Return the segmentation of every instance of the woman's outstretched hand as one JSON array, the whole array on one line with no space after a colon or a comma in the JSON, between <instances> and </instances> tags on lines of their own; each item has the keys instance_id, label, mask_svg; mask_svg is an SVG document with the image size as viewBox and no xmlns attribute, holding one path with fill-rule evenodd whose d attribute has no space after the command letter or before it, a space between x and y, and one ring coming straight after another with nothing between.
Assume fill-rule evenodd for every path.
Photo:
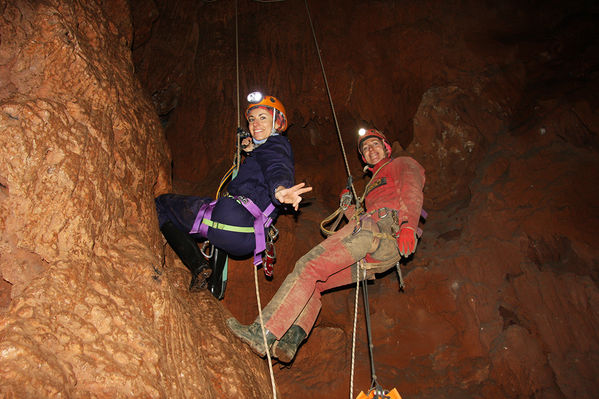
<instances>
[{"instance_id":1,"label":"woman's outstretched hand","mask_svg":"<svg viewBox=\"0 0 599 399\"><path fill-rule=\"evenodd\" d=\"M284 186L279 186L275 191L275 197L279 202L287 204L291 204L297 212L299 205L302 199L301 195L312 190L312 187L305 187L305 183L300 183L289 188L285 188Z\"/></svg>"}]
</instances>

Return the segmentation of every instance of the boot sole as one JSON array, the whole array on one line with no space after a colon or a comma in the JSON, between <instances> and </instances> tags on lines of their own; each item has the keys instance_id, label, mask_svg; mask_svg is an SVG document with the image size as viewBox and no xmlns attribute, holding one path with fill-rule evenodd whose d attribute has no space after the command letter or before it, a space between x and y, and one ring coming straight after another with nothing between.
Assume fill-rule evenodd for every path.
<instances>
[{"instance_id":1,"label":"boot sole","mask_svg":"<svg viewBox=\"0 0 599 399\"><path fill-rule=\"evenodd\" d=\"M189 292L198 292L202 290L207 288L208 284L208 279L212 273L212 269L205 267L194 277L193 275L190 283Z\"/></svg>"}]
</instances>

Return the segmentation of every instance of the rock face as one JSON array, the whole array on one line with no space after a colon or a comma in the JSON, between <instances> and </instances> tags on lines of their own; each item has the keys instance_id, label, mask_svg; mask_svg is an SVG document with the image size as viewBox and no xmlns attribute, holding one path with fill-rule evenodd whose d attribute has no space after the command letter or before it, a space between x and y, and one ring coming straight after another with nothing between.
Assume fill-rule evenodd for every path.
<instances>
[{"instance_id":1,"label":"rock face","mask_svg":"<svg viewBox=\"0 0 599 399\"><path fill-rule=\"evenodd\" d=\"M0 2L0 376L0 397L271 397L268 365L228 333L222 321L231 314L247 324L257 315L251 260L230 261L227 294L220 303L206 293L187 294L188 273L160 237L152 197L168 191L212 196L235 151L235 127L243 126L244 94L257 89L279 96L286 106L291 125L288 134L295 152L297 179L315 187L299 215L281 215L274 279L265 282L258 269L262 307L270 299L298 258L321 240L317 224L337 206L337 196L347 179L335 127L337 123L358 190L366 184L355 148L355 130L364 125L385 131L396 155L408 153L426 168L425 208L430 212L417 253L403 265L406 292L398 293L397 277L390 272L368 285L377 381L409 398L596 398L599 394L599 290L598 133L599 44L594 33L599 8L584 2L526 5L514 1L494 4L417 1L311 2L309 21L304 2L237 2L239 41L235 43L235 2L115 1ZM348 397L355 290L349 287L326 294L317 324L290 367L273 367L280 397ZM361 303L357 326L353 397L371 385L370 364ZM309 23L313 22L335 110L333 118ZM239 51L240 113L237 109L236 43Z\"/></svg>"},{"instance_id":2,"label":"rock face","mask_svg":"<svg viewBox=\"0 0 599 399\"><path fill-rule=\"evenodd\" d=\"M262 362L238 348L231 351L223 320L227 312L207 294L190 297L178 282L186 278L168 255L165 263L163 242L157 226L153 199L156 191L167 189L170 184L169 155L160 122L150 101L135 78L130 48L132 31L126 2L53 2L2 2L1 7L0 159L0 269L2 277L2 314L0 322L0 396L17 398L64 397L257 397L269 394L268 376Z\"/></svg>"}]
</instances>

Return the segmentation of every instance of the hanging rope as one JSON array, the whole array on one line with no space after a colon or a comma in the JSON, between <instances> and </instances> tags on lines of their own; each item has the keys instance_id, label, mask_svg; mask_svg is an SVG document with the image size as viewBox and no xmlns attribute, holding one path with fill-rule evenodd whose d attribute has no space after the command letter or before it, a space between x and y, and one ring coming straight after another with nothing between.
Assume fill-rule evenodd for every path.
<instances>
[{"instance_id":1,"label":"hanging rope","mask_svg":"<svg viewBox=\"0 0 599 399\"><path fill-rule=\"evenodd\" d=\"M277 398L275 381L274 376L270 351L267 344L266 335L262 313L259 286L257 274L257 269L254 265L254 274L255 286L258 310L262 334L267 356L272 389L274 399ZM237 131L238 133L241 126L240 91L239 72L239 49L238 14L238 0L235 0L235 26L236 48L236 69L237 91ZM235 174L239 170L240 162L240 149L241 145L240 140L240 134L237 133L237 148L235 168Z\"/></svg>"},{"instance_id":2,"label":"hanging rope","mask_svg":"<svg viewBox=\"0 0 599 399\"><path fill-rule=\"evenodd\" d=\"M236 53L236 80L237 102L237 133L241 127L241 120L240 97L240 92L239 69L239 53L238 49L239 45L238 20L238 0L235 0L235 23ZM236 133L237 138L237 142L235 162L235 167L236 173L239 169L240 165L240 135Z\"/></svg>"},{"instance_id":3,"label":"hanging rope","mask_svg":"<svg viewBox=\"0 0 599 399\"><path fill-rule=\"evenodd\" d=\"M350 399L353 399L353 381L354 377L355 355L356 327L357 319L359 291L360 277L360 272L362 263L361 259L356 265L356 290L355 294L354 317L353 323L352 342L351 362L350 381L350 389L349 391Z\"/></svg>"},{"instance_id":4,"label":"hanging rope","mask_svg":"<svg viewBox=\"0 0 599 399\"><path fill-rule=\"evenodd\" d=\"M309 9L307 0L305 0L305 4L308 18L312 33L316 49L319 60L324 81L333 116L338 137L348 177L348 185L351 189L353 195L356 200L357 207L359 206L357 201L358 197L355 188L353 184L353 179L350 170L344 146L337 119L333 102L328 83L324 66L321 55L321 53L316 36Z\"/></svg>"},{"instance_id":5,"label":"hanging rope","mask_svg":"<svg viewBox=\"0 0 599 399\"><path fill-rule=\"evenodd\" d=\"M267 344L266 334L266 330L264 326L263 315L262 315L260 295L259 290L259 286L257 274L257 269L258 268L254 267L254 276L256 291L257 305L258 303L259 316L264 346L265 344L267 358L268 360L269 370L271 382L273 393L273 398L275 399L277 398L276 391L276 386L274 376L270 351Z\"/></svg>"}]
</instances>

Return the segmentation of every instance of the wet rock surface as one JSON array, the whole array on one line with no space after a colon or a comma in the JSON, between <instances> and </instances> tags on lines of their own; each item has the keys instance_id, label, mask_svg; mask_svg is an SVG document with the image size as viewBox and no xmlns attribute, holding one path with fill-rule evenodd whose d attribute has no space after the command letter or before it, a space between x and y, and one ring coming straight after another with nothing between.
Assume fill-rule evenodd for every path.
<instances>
[{"instance_id":1,"label":"wet rock surface","mask_svg":"<svg viewBox=\"0 0 599 399\"><path fill-rule=\"evenodd\" d=\"M597 41L593 33L599 9L587 3L528 5L508 1L500 4L378 1L347 4L327 1L309 4L349 164L359 192L365 182L355 148L357 128L364 124L383 130L393 143L394 154L412 154L426 169L425 209L430 212L417 253L402 266L407 289L400 294L396 273L387 273L368 285L377 381L409 398L595 398L599 394L598 273L599 214L597 208L599 174ZM187 294L189 274L162 239L157 224L152 197L168 191L212 196L233 155L238 117L236 93L235 4L223 1L116 1L104 2L0 2L0 304L0 394L7 397L271 397L268 366L228 332L223 321L231 315L248 324L258 315L251 259L230 261L226 298L219 302L206 293ZM260 297L264 307L297 259L321 240L318 223L334 209L347 177L304 3L241 1L238 8L241 109L245 93L258 89L278 96L286 106L291 125L288 134L296 155L296 179L314 186L299 214L280 215L275 277L269 282L258 269ZM316 326L290 366L273 365L280 398L349 396L355 289L350 287L326 293ZM371 386L371 377L363 308L359 299L353 396Z\"/></svg>"}]
</instances>

